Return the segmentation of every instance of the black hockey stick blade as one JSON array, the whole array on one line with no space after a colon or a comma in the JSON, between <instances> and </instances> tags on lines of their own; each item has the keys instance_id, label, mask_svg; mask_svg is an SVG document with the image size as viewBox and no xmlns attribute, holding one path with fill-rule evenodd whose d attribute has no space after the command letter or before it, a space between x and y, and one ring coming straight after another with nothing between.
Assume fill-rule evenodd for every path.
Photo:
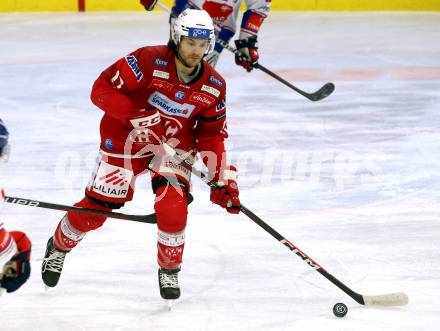
<instances>
[{"instance_id":1,"label":"black hockey stick blade","mask_svg":"<svg viewBox=\"0 0 440 331\"><path fill-rule=\"evenodd\" d=\"M146 215L136 215L105 211L79 207L75 206L71 206L51 203L35 200L8 196L4 196L4 200L8 203L50 209L54 210L69 211L73 211L83 213L103 215L111 218L120 219L138 222L142 223L157 224L157 218L155 213L150 214ZM188 205L193 201L193 197L190 193L188 196Z\"/></svg>"},{"instance_id":2,"label":"black hockey stick blade","mask_svg":"<svg viewBox=\"0 0 440 331\"><path fill-rule=\"evenodd\" d=\"M281 77L265 67L258 63L254 63L254 67L259 69L277 80L281 82L303 96L312 101L318 101L323 99L329 96L335 89L335 85L332 83L327 83L323 86L317 91L313 93L308 93L304 91L293 85Z\"/></svg>"},{"instance_id":3,"label":"black hockey stick blade","mask_svg":"<svg viewBox=\"0 0 440 331\"><path fill-rule=\"evenodd\" d=\"M323 99L332 94L335 89L335 85L333 83L329 82L330 83L327 83L314 93L310 94L311 100L314 101L318 101Z\"/></svg>"}]
</instances>

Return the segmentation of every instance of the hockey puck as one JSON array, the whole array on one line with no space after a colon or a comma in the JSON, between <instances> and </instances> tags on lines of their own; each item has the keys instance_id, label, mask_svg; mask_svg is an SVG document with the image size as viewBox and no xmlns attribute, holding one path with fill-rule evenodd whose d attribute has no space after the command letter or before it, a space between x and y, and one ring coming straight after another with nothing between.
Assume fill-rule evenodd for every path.
<instances>
[{"instance_id":1,"label":"hockey puck","mask_svg":"<svg viewBox=\"0 0 440 331\"><path fill-rule=\"evenodd\" d=\"M347 314L348 310L347 306L343 303L336 303L333 307L333 312L335 316L341 318L345 316Z\"/></svg>"}]
</instances>

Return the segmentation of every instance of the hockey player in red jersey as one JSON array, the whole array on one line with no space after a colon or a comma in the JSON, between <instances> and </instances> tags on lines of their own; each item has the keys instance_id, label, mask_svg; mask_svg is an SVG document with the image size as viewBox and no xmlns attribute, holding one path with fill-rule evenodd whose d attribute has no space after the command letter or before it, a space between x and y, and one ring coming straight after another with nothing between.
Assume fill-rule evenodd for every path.
<instances>
[{"instance_id":1,"label":"hockey player in red jersey","mask_svg":"<svg viewBox=\"0 0 440 331\"><path fill-rule=\"evenodd\" d=\"M206 10L219 28L217 31L217 41L213 51L205 58L214 68L223 49L223 47L219 41L223 41L227 45L236 32L239 12L243 0L175 0L170 19L171 26L175 18L184 10L188 8ZM259 58L257 36L263 22L268 15L270 10L271 0L245 0L246 8L241 21L239 34L238 38L235 42L237 49L243 54L235 56L236 64L245 68L249 73L253 68L253 64L257 62ZM154 0L140 0L141 4L148 10L152 10L158 1Z\"/></svg>"},{"instance_id":2,"label":"hockey player in red jersey","mask_svg":"<svg viewBox=\"0 0 440 331\"><path fill-rule=\"evenodd\" d=\"M172 162L158 163L152 153L160 154L164 142L191 159L199 153L212 177L219 185L211 190L211 201L225 208L231 213L238 213L240 205L235 168L227 164L224 142L228 135L226 129L225 81L203 58L213 50L215 42L214 29L211 17L204 11L189 9L183 12L174 23L172 39L167 46L153 46L141 48L119 60L104 71L94 83L91 95L92 102L105 112L100 124L101 144L97 164L85 192L85 196L76 206L109 211L119 208L132 199L135 177L151 168L152 188L156 196L154 207L157 215L158 236L157 253L160 294L164 299L175 299L181 296L177 276L181 266L185 239L185 230L187 219L187 198L190 187L190 171L181 165ZM88 231L99 228L107 218L103 216L68 212L61 220L53 236L49 239L42 267L42 278L47 286L54 287L58 283L66 253L72 250L84 237Z\"/></svg>"},{"instance_id":3,"label":"hockey player in red jersey","mask_svg":"<svg viewBox=\"0 0 440 331\"><path fill-rule=\"evenodd\" d=\"M30 264L31 243L26 234L20 231L10 231L9 233L0 221L0 295L2 291L14 292L20 288L29 278L31 269ZM3 174L3 169L9 155L9 146L8 142L9 134L4 123L0 120L0 181ZM0 185L0 207L5 195L3 190Z\"/></svg>"}]
</instances>

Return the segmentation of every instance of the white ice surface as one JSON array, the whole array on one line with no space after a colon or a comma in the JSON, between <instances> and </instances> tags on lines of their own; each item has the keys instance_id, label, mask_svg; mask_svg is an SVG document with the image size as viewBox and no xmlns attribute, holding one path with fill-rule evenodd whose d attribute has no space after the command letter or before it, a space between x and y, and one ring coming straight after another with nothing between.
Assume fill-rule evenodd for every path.
<instances>
[{"instance_id":1,"label":"white ice surface","mask_svg":"<svg viewBox=\"0 0 440 331\"><path fill-rule=\"evenodd\" d=\"M0 330L66 330L264 330L432 330L440 321L440 309L436 299L440 296L440 14L287 14L273 13L264 24L260 36L261 63L304 90L313 91L328 81L334 82L337 90L328 98L314 104L261 72L246 73L234 65L232 55L225 52L217 68L227 79L231 162L239 166L242 203L352 289L366 295L405 290L411 300L407 307L376 309L361 307L244 215L231 216L209 202L207 188L194 178L194 202L190 208L184 263L180 277L182 296L170 313L157 292L156 233L155 226L110 219L100 230L90 233L67 258L59 286L45 293L39 272L47 240L62 216L62 212L11 205L3 206L2 219L9 229L23 229L33 241L31 278L18 293L0 296ZM117 59L140 46L165 43L169 34L166 14L46 14L0 15L0 115L11 131L12 150L8 175L0 174L8 195L72 204L82 197L98 147L100 111L89 102L90 87L99 73ZM122 211L141 214L152 212L153 197L147 177L141 177L133 200ZM335 302L345 302L350 310L343 320L333 316L331 310Z\"/></svg>"}]
</instances>

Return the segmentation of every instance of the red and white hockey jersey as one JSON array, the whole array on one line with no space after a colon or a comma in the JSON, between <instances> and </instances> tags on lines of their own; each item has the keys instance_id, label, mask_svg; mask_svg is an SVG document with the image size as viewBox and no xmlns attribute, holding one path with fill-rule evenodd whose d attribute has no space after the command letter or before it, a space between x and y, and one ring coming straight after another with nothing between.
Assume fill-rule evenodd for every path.
<instances>
[{"instance_id":1,"label":"red and white hockey jersey","mask_svg":"<svg viewBox=\"0 0 440 331\"><path fill-rule=\"evenodd\" d=\"M207 151L215 153L224 163L224 145L223 140L227 138L225 97L226 85L224 80L207 62L203 62L203 72L196 81L189 84L182 83L177 76L174 52L166 46L150 46L141 48L119 60L104 71L94 83L91 96L93 103L105 112L100 125L102 151L113 154L133 154L143 150L147 145L157 143L158 139L166 142L172 140L173 147L188 151Z\"/></svg>"}]
</instances>

